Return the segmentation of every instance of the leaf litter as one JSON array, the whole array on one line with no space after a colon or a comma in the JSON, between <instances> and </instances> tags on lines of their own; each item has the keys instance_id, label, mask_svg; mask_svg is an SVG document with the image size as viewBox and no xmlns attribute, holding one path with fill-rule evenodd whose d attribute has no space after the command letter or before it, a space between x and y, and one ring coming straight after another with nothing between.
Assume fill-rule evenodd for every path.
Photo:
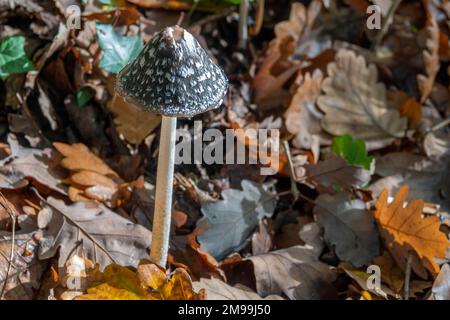
<instances>
[{"instance_id":1,"label":"leaf litter","mask_svg":"<svg viewBox=\"0 0 450 320\"><path fill-rule=\"evenodd\" d=\"M237 48L237 1L205 1L181 20L178 14L192 9L187 1L136 1L81 4L81 29L68 31L64 14L67 2L0 1L0 299L252 299L449 299L449 192L448 183L450 145L449 110L449 13L444 1L404 1L393 11L391 1L343 1L330 6L328 1L289 2L290 7L266 3L266 14L258 37L251 33L248 49ZM280 136L279 166L273 176L260 176L258 165L184 164L176 167L169 262L166 269L149 262L160 117L143 112L114 94L115 73L135 57L154 32L177 21L190 30L230 78L230 91L221 108L198 117L204 129L279 129ZM366 7L372 3L381 6L383 20L392 15L386 32L366 28ZM381 268L381 288L368 287L369 269L375 265ZM251 160L258 156L250 151L258 141L243 138ZM193 122L184 118L179 125L194 133ZM272 159L263 159L266 164L275 167Z\"/></svg>"}]
</instances>

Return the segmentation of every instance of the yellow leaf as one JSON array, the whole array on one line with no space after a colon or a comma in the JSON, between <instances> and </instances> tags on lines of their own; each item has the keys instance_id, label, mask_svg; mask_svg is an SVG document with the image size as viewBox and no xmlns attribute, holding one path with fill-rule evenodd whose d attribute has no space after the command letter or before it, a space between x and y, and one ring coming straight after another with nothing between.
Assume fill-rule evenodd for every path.
<instances>
[{"instance_id":1,"label":"yellow leaf","mask_svg":"<svg viewBox=\"0 0 450 320\"><path fill-rule=\"evenodd\" d=\"M411 265L416 274L425 279L427 278L426 270L430 271L435 276L439 271L439 267L435 259L444 259L450 243L446 235L439 230L441 223L436 216L431 216L422 218L422 214L424 206L424 200L411 200L404 208L404 203L408 195L409 189L406 184L400 188L391 204L387 204L388 191L384 190L381 194L376 204L375 218L379 226L381 236L384 238L387 247L401 269L405 270L407 258L411 249L412 254L413 252Z\"/></svg>"},{"instance_id":2,"label":"yellow leaf","mask_svg":"<svg viewBox=\"0 0 450 320\"><path fill-rule=\"evenodd\" d=\"M113 264L106 267L103 273L105 281L106 282L87 289L87 294L79 296L75 299L96 300L179 300L198 300L205 299L205 291L200 289L199 293L194 292L191 279L188 273L183 269L176 269L170 280L167 279L166 273L157 266L153 264L143 264L139 265L137 273L128 268Z\"/></svg>"},{"instance_id":3,"label":"yellow leaf","mask_svg":"<svg viewBox=\"0 0 450 320\"><path fill-rule=\"evenodd\" d=\"M198 294L194 292L191 279L188 273L183 268L179 268L175 270L175 271L169 282L160 289L161 294L164 299L169 300L201 300L203 293L201 292Z\"/></svg>"},{"instance_id":4,"label":"yellow leaf","mask_svg":"<svg viewBox=\"0 0 450 320\"><path fill-rule=\"evenodd\" d=\"M167 277L164 271L161 270L157 265L153 264L143 264L138 267L137 274L139 280L142 285L146 287L152 288L153 290L157 290L161 287L167 283Z\"/></svg>"},{"instance_id":5,"label":"yellow leaf","mask_svg":"<svg viewBox=\"0 0 450 320\"><path fill-rule=\"evenodd\" d=\"M140 295L130 291L123 289L117 288L108 284L109 283L105 283L92 288L88 289L87 294L81 295L75 298L75 300L147 300L152 299L150 295L146 296Z\"/></svg>"}]
</instances>

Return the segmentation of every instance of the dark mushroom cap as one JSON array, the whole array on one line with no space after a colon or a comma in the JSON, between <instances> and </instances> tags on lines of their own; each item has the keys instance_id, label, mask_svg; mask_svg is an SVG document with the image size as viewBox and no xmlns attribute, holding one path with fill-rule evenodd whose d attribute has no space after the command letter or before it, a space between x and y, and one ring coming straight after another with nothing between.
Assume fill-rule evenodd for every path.
<instances>
[{"instance_id":1,"label":"dark mushroom cap","mask_svg":"<svg viewBox=\"0 0 450 320\"><path fill-rule=\"evenodd\" d=\"M118 74L116 84L116 90L118 94L128 101L147 111L168 116L183 117L189 117L219 107L222 102L228 87L228 82L223 70L218 65L214 64L206 52L189 32L178 26L166 28L153 36L136 58L125 66Z\"/></svg>"}]
</instances>

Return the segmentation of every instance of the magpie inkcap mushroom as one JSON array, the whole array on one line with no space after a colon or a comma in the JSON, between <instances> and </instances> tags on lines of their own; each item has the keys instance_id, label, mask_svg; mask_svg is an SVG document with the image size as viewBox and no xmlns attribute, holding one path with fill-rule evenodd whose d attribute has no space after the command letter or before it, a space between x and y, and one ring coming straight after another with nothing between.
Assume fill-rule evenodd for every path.
<instances>
[{"instance_id":1,"label":"magpie inkcap mushroom","mask_svg":"<svg viewBox=\"0 0 450 320\"><path fill-rule=\"evenodd\" d=\"M123 68L117 76L116 91L126 100L149 112L167 116L182 117L190 117L202 113L220 106L227 91L228 81L222 68L213 62L207 53L190 33L178 26L166 28L155 35L146 45L137 57Z\"/></svg>"},{"instance_id":2,"label":"magpie inkcap mushroom","mask_svg":"<svg viewBox=\"0 0 450 320\"><path fill-rule=\"evenodd\" d=\"M172 199L177 117L190 117L202 113L220 106L228 88L228 81L223 71L218 65L214 64L206 52L189 32L178 26L166 28L154 36L135 59L129 63L119 72L116 82L116 92L127 101L146 111L162 115L155 194L155 203L150 258L154 262L165 268L167 260L172 209Z\"/></svg>"}]
</instances>

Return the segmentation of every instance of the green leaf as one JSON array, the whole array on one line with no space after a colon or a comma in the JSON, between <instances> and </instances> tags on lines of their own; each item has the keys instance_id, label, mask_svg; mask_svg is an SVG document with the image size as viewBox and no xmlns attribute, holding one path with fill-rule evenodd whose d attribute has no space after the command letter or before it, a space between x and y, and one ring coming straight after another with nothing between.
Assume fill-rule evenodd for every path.
<instances>
[{"instance_id":1,"label":"green leaf","mask_svg":"<svg viewBox=\"0 0 450 320\"><path fill-rule=\"evenodd\" d=\"M92 89L88 87L83 87L79 89L76 94L76 103L79 108L83 107L94 97L94 93Z\"/></svg>"},{"instance_id":2,"label":"green leaf","mask_svg":"<svg viewBox=\"0 0 450 320\"><path fill-rule=\"evenodd\" d=\"M97 23L96 28L100 47L104 50L99 66L101 68L112 73L118 73L126 64L137 56L143 46L139 36L130 36L132 37L121 36L114 32L112 25Z\"/></svg>"},{"instance_id":3,"label":"green leaf","mask_svg":"<svg viewBox=\"0 0 450 320\"><path fill-rule=\"evenodd\" d=\"M354 165L358 165L363 167L367 170L370 170L371 162L372 164L373 157L367 155L366 146L364 141L360 139L354 141L352 135L345 135L343 136L333 138L332 146L332 150L337 154L343 157L349 164Z\"/></svg>"},{"instance_id":4,"label":"green leaf","mask_svg":"<svg viewBox=\"0 0 450 320\"><path fill-rule=\"evenodd\" d=\"M30 71L35 69L34 65L27 57L24 50L25 37L21 36L16 36L12 37L5 37L0 45L0 78L5 79L11 74L22 73Z\"/></svg>"}]
</instances>

